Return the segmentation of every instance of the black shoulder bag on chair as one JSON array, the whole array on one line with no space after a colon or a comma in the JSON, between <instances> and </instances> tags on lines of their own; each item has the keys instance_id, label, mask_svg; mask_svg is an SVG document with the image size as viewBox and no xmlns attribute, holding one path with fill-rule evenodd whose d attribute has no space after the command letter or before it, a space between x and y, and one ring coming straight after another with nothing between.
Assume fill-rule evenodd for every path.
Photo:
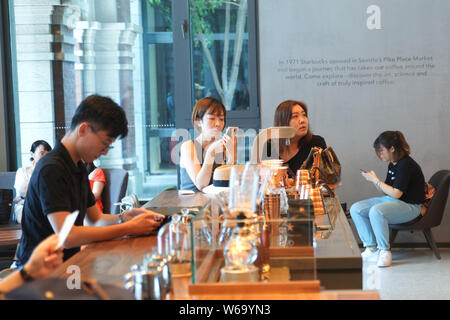
<instances>
[{"instance_id":1,"label":"black shoulder bag on chair","mask_svg":"<svg viewBox=\"0 0 450 320\"><path fill-rule=\"evenodd\" d=\"M13 198L13 190L9 189L0 189L0 224L8 224L10 221L11 214L12 210Z\"/></svg>"}]
</instances>

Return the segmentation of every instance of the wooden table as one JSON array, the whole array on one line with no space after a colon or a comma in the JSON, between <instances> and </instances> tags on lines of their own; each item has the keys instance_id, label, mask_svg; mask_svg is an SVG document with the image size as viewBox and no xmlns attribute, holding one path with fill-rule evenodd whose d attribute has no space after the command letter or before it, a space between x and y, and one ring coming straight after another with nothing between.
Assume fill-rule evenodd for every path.
<instances>
[{"instance_id":1,"label":"wooden table","mask_svg":"<svg viewBox=\"0 0 450 320\"><path fill-rule=\"evenodd\" d=\"M0 225L0 246L6 246L17 245L20 241L21 236L22 234L21 225L16 223L9 223L11 224Z\"/></svg>"},{"instance_id":2,"label":"wooden table","mask_svg":"<svg viewBox=\"0 0 450 320\"><path fill-rule=\"evenodd\" d=\"M158 208L177 207L179 208L184 207L188 208L197 207L203 207L212 196L201 192L197 192L193 195L179 195L178 190L168 190L163 192L141 207L148 208Z\"/></svg>"},{"instance_id":3,"label":"wooden table","mask_svg":"<svg viewBox=\"0 0 450 320\"><path fill-rule=\"evenodd\" d=\"M350 282L344 289L360 289L349 291L331 291L322 289L316 292L288 293L273 294L269 295L262 293L228 294L226 292L207 295L189 295L188 286L191 281L190 277L174 278L174 299L291 299L379 299L378 293L370 291L360 291L361 279L355 281L345 281L346 273L356 273L350 278L358 278L362 271L361 257L355 239L350 237L348 225L341 210L332 215L336 228L330 233L318 234L321 238L317 240L316 254L318 271L318 279L322 288L335 290L333 283L337 282L342 283ZM156 246L156 237L154 235L143 237L127 237L120 239L95 243L86 246L78 253L67 261L54 272L53 276L66 278L71 275L65 272L71 264L80 267L82 279L95 278L99 283L112 284L123 288L124 283L124 275L130 271L131 266L142 261L143 256ZM209 197L199 193L194 196L179 196L176 190L166 191L145 205L148 208L200 207L206 203ZM344 280L328 279L333 276L341 276Z\"/></svg>"}]
</instances>

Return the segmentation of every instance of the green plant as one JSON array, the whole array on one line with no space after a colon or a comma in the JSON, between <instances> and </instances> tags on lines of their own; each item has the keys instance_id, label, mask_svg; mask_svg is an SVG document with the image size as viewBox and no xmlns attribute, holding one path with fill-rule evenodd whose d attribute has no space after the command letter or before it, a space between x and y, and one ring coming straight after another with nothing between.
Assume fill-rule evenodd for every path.
<instances>
[{"instance_id":1,"label":"green plant","mask_svg":"<svg viewBox=\"0 0 450 320\"><path fill-rule=\"evenodd\" d=\"M215 87L223 102L227 109L231 109L234 95L236 88L243 45L244 35L247 19L247 14L248 0L237 0L233 1L217 0L189 0L191 17L190 18L191 24L190 29L192 35L198 35L194 39L194 45L200 43L213 78ZM211 36L213 32L211 23L217 20L216 10L224 7L225 11L223 49L222 66L220 74L212 55L211 50L212 43ZM170 8L172 1L164 0L147 0L153 8L160 8L165 15L170 16ZM231 8L233 5L237 8L235 18L231 14ZM232 24L234 27L234 38L233 43L230 38ZM231 64L228 63L231 59Z\"/></svg>"}]
</instances>

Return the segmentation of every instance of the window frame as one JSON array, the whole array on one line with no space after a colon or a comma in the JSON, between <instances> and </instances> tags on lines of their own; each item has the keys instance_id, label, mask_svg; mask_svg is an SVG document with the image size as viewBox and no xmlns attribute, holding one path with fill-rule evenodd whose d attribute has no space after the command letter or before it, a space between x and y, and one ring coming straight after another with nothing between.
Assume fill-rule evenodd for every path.
<instances>
[{"instance_id":1,"label":"window frame","mask_svg":"<svg viewBox=\"0 0 450 320\"><path fill-rule=\"evenodd\" d=\"M189 0L173 1L172 16L174 34L173 34L175 70L175 112L176 128L192 129L191 117L192 103L193 99L192 92L192 67L191 44L189 29ZM249 76L249 108L245 110L231 110L227 111L227 125L232 126L237 126L242 128L249 127L259 130L261 125L260 120L259 81L258 71L259 69L257 9L257 0L248 0L248 34ZM182 27L185 22L188 23L187 28L187 32L183 36Z\"/></svg>"},{"instance_id":2,"label":"window frame","mask_svg":"<svg viewBox=\"0 0 450 320\"><path fill-rule=\"evenodd\" d=\"M6 166L8 171L16 171L21 158L20 152L21 148L20 141L20 131L16 124L19 119L18 100L17 89L17 68L15 43L15 29L11 26L14 26L14 6L11 0L3 0L0 5L0 34L1 78L2 102L4 109L4 121L6 156Z\"/></svg>"},{"instance_id":3,"label":"window frame","mask_svg":"<svg viewBox=\"0 0 450 320\"><path fill-rule=\"evenodd\" d=\"M148 88L150 82L149 59L149 45L154 44L173 44L172 32L148 32L148 7L149 5L147 0L142 0L142 24L143 32L142 36L143 52L144 80L144 92L145 110L150 107L151 102L150 92L145 88ZM173 131L177 128L173 127L164 128L148 129L144 131L150 134L145 137L145 143L148 143L148 139L152 137L171 138ZM147 152L145 152L145 172L152 175L150 161L147 157Z\"/></svg>"}]
</instances>

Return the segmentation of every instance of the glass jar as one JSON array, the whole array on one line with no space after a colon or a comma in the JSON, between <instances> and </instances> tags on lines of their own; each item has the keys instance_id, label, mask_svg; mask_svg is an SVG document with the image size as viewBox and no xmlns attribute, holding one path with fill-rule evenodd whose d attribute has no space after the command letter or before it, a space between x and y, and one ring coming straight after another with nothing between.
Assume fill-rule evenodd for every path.
<instances>
[{"instance_id":1,"label":"glass jar","mask_svg":"<svg viewBox=\"0 0 450 320\"><path fill-rule=\"evenodd\" d=\"M242 222L238 222L237 228L234 228L233 233L231 237L226 245L224 249L224 253L225 263L227 268L245 271L251 266L253 266L253 264L256 260L258 255L257 244L255 241L255 237L252 233L250 229Z\"/></svg>"},{"instance_id":2,"label":"glass jar","mask_svg":"<svg viewBox=\"0 0 450 320\"><path fill-rule=\"evenodd\" d=\"M173 215L172 216L171 221L160 228L157 237L157 253L161 256L167 257L167 260L170 266L171 273L173 276L188 275L191 273L191 256L190 233L190 221L193 217L188 213L183 215L178 213Z\"/></svg>"},{"instance_id":3,"label":"glass jar","mask_svg":"<svg viewBox=\"0 0 450 320\"><path fill-rule=\"evenodd\" d=\"M188 214L182 215L177 214L173 218L171 223L169 227L169 247L171 257L170 266L172 275L176 276L189 275L191 272L191 261L190 228L189 224L192 217Z\"/></svg>"},{"instance_id":4,"label":"glass jar","mask_svg":"<svg viewBox=\"0 0 450 320\"><path fill-rule=\"evenodd\" d=\"M244 169L238 169L235 167L232 168L230 174L230 179L229 200L228 207L231 217L235 218L241 212L245 213L247 218L251 218L257 210L258 198L260 188L260 184L258 166L247 163Z\"/></svg>"},{"instance_id":5,"label":"glass jar","mask_svg":"<svg viewBox=\"0 0 450 320\"><path fill-rule=\"evenodd\" d=\"M167 223L160 227L157 236L157 252L160 256L171 257L171 253L169 240L169 236L170 226L173 220L174 220L174 214L171 218L170 222Z\"/></svg>"}]
</instances>

